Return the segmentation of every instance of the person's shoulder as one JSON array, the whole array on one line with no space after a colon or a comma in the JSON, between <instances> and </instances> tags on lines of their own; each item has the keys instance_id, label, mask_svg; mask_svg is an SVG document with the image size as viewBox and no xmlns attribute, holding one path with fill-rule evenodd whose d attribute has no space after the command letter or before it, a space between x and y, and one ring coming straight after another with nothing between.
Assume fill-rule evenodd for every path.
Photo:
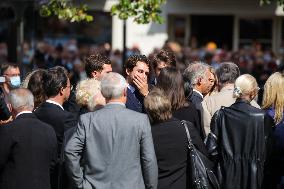
<instances>
[{"instance_id":1,"label":"person's shoulder","mask_svg":"<svg viewBox=\"0 0 284 189\"><path fill-rule=\"evenodd\" d=\"M148 118L147 114L139 112L126 108L124 110L126 114L129 114L129 116L137 118L145 119Z\"/></svg>"},{"instance_id":2,"label":"person's shoulder","mask_svg":"<svg viewBox=\"0 0 284 189\"><path fill-rule=\"evenodd\" d=\"M65 111L63 110L58 106L57 105L46 102L45 102L43 103L39 106L39 107L34 110L34 113L38 115L39 114L60 114Z\"/></svg>"},{"instance_id":3,"label":"person's shoulder","mask_svg":"<svg viewBox=\"0 0 284 189\"><path fill-rule=\"evenodd\" d=\"M249 106L249 107L251 111L259 114L259 113L264 114L266 114L266 111L252 105Z\"/></svg>"}]
</instances>

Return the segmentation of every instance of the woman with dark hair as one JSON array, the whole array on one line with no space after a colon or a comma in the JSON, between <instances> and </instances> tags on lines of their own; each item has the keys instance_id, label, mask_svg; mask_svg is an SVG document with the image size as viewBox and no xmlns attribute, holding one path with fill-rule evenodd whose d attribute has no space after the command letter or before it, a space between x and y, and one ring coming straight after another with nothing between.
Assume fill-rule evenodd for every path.
<instances>
[{"instance_id":1,"label":"woman with dark hair","mask_svg":"<svg viewBox=\"0 0 284 189\"><path fill-rule=\"evenodd\" d=\"M185 129L180 120L177 119L172 116L172 108L171 103L168 97L162 89L155 88L145 97L144 101L145 109L150 119L152 127L152 133L155 150L156 155L158 164L158 189L168 189L172 188L177 189L183 189L190 188L189 183L190 175L187 174L188 154L187 142L187 138ZM203 154L207 155L207 151L205 146L196 130L190 122L188 122L188 129L190 133L193 143L198 150Z\"/></svg>"},{"instance_id":2,"label":"woman with dark hair","mask_svg":"<svg viewBox=\"0 0 284 189\"><path fill-rule=\"evenodd\" d=\"M184 83L182 75L176 68L171 67L167 67L163 69L162 70L157 80L157 87L164 91L167 95L169 98L171 103L173 115L176 118L180 120L185 120L190 122L194 125L201 137L203 136L203 129L201 128L200 121L197 110L196 109L191 103L186 101L184 89Z\"/></svg>"},{"instance_id":3,"label":"woman with dark hair","mask_svg":"<svg viewBox=\"0 0 284 189\"><path fill-rule=\"evenodd\" d=\"M34 104L35 110L38 106L39 108L39 105L47 100L47 97L44 90L43 81L43 75L48 73L47 72L47 71L43 69L40 69L33 71L29 77L28 84L27 83L27 88L31 91L34 96Z\"/></svg>"}]
</instances>

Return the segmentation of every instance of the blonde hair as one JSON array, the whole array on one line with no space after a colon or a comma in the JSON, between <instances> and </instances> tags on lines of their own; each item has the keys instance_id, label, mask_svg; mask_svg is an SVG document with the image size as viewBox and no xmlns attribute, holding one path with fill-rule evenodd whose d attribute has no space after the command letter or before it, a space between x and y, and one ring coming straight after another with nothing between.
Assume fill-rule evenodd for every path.
<instances>
[{"instance_id":1,"label":"blonde hair","mask_svg":"<svg viewBox=\"0 0 284 189\"><path fill-rule=\"evenodd\" d=\"M264 86L264 95L263 99L262 108L265 109L269 108L273 106L275 110L275 112L274 119L275 123L279 123L282 119L284 106L284 74L280 73L281 72L276 72L269 77Z\"/></svg>"},{"instance_id":2,"label":"blonde hair","mask_svg":"<svg viewBox=\"0 0 284 189\"><path fill-rule=\"evenodd\" d=\"M163 122L171 118L172 117L172 113L171 102L170 100L161 89L157 88L155 88L145 97L144 102L145 108L148 115L152 123L156 123Z\"/></svg>"},{"instance_id":3,"label":"blonde hair","mask_svg":"<svg viewBox=\"0 0 284 189\"><path fill-rule=\"evenodd\" d=\"M258 89L258 85L256 79L252 76L248 74L245 74L238 77L235 82L235 88L233 93L233 97L237 98L241 98L246 95L249 95L254 91Z\"/></svg>"},{"instance_id":4,"label":"blonde hair","mask_svg":"<svg viewBox=\"0 0 284 189\"><path fill-rule=\"evenodd\" d=\"M96 107L99 104L96 104L95 98L97 95L101 96L102 99L100 83L99 81L93 78L91 79L86 79L79 82L76 88L76 101L80 106L84 106L88 108L90 111L94 111Z\"/></svg>"}]
</instances>

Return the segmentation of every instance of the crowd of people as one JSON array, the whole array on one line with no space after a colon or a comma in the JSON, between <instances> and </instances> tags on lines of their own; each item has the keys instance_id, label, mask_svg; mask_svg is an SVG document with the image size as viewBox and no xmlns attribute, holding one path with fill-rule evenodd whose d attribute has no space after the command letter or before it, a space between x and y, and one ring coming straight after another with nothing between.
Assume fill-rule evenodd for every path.
<instances>
[{"instance_id":1,"label":"crowd of people","mask_svg":"<svg viewBox=\"0 0 284 189\"><path fill-rule=\"evenodd\" d=\"M1 122L0 131L0 188L15 189L68 189L79 188L86 189L157 188L164 189L168 188L181 189L191 188L226 189L277 189L284 188L282 181L284 160L284 131L283 127L284 89L284 73L279 63L270 67L273 58L269 59L265 53L261 55L270 61L243 67L244 61L249 65L252 58L247 51L229 56L208 50L203 61L199 56L193 57L196 52L193 49L190 53L178 54L178 47L168 42L163 49L155 52L148 57L133 50L123 65L123 70L116 70L110 55L104 51L89 54L79 63L66 62L56 55L48 65L44 60L41 67L37 63L21 81L22 72L28 71L20 65L1 62L1 75L3 79L1 84L0 113ZM212 176L201 175L202 166L194 167L191 155L193 148L210 162L210 171L217 179L217 184L208 184ZM261 65L268 71L267 80L263 84L263 98L259 94L261 77L257 79L251 74L255 71L253 67ZM74 81L75 65L83 65L84 77ZM75 48L74 43L67 48ZM43 55L46 61L50 58Z\"/></svg>"}]
</instances>

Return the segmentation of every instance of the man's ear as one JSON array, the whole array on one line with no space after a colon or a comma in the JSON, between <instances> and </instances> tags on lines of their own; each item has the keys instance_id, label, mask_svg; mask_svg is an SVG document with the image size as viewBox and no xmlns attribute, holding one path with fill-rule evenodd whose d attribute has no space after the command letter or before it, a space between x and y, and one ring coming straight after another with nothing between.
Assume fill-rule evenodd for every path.
<instances>
[{"instance_id":1,"label":"man's ear","mask_svg":"<svg viewBox=\"0 0 284 189\"><path fill-rule=\"evenodd\" d=\"M126 69L126 72L127 76L131 74L129 73L132 72L128 69Z\"/></svg>"},{"instance_id":2,"label":"man's ear","mask_svg":"<svg viewBox=\"0 0 284 189\"><path fill-rule=\"evenodd\" d=\"M127 97L127 86L123 91L123 96Z\"/></svg>"},{"instance_id":3,"label":"man's ear","mask_svg":"<svg viewBox=\"0 0 284 189\"><path fill-rule=\"evenodd\" d=\"M197 83L197 85L201 85L202 78L198 78L197 81L196 85Z\"/></svg>"},{"instance_id":4,"label":"man's ear","mask_svg":"<svg viewBox=\"0 0 284 189\"><path fill-rule=\"evenodd\" d=\"M61 97L64 93L64 88L62 86L59 92L59 93Z\"/></svg>"},{"instance_id":5,"label":"man's ear","mask_svg":"<svg viewBox=\"0 0 284 189\"><path fill-rule=\"evenodd\" d=\"M93 71L92 74L93 78L97 79L98 75L99 72L97 71Z\"/></svg>"}]
</instances>

